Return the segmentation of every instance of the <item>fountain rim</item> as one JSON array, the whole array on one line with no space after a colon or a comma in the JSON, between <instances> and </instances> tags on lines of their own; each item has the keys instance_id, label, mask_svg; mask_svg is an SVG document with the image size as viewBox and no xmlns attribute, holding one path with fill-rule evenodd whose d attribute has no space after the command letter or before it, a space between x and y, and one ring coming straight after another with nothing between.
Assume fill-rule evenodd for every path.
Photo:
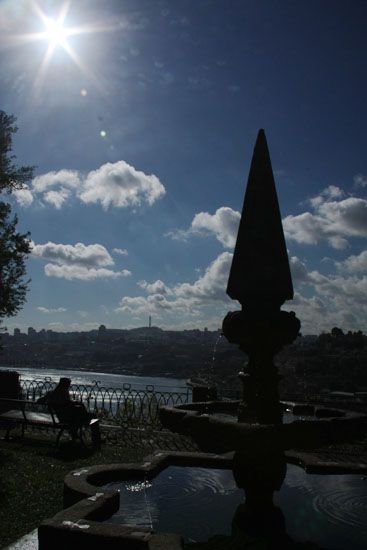
<instances>
[{"instance_id":1,"label":"fountain rim","mask_svg":"<svg viewBox=\"0 0 367 550\"><path fill-rule=\"evenodd\" d=\"M309 414L313 414L321 420L301 420L302 423L309 422L322 422L321 418L325 421L330 421L336 418L342 418L346 419L357 418L367 418L366 414L360 413L346 409L337 407L331 407L310 403L306 401L300 401L280 400L280 404L284 411L290 407L293 413L293 408L302 407L307 407L313 411ZM221 412L229 409L237 407L243 402L239 399L237 400L222 400L200 401L175 405L164 405L160 407L160 411L170 411L177 410L184 411L188 414L203 416L207 413L214 412ZM259 425L265 425L260 423L253 423L239 422L240 424ZM300 416L307 413L295 413L295 415L299 414ZM229 419L223 422L231 422ZM296 419L294 422L301 421ZM276 425L274 424L266 424L269 425Z\"/></svg>"},{"instance_id":2,"label":"fountain rim","mask_svg":"<svg viewBox=\"0 0 367 550\"><path fill-rule=\"evenodd\" d=\"M42 522L38 529L40 548L49 548L53 545L58 548L61 539L65 547L69 546L73 548L73 542L85 531L88 535L88 540L102 544L112 543L112 548L121 548L124 542L130 548L151 548L150 543L162 550L184 550L182 535L174 533L157 532L152 529L130 524L118 524L108 523L108 519L119 509L119 493L115 490L101 489L102 485L112 481L120 480L153 478L166 468L170 466L183 466L230 469L233 462L233 452L224 456L211 453L165 452L157 452L138 463L103 464L72 471L65 476L64 483L64 509L52 518Z\"/></svg>"},{"instance_id":3,"label":"fountain rim","mask_svg":"<svg viewBox=\"0 0 367 550\"><path fill-rule=\"evenodd\" d=\"M332 409L320 408L319 410L335 414L327 417L322 414L316 420L298 420L285 424L266 424L241 422L210 416L209 412L226 412L226 408L238 406L239 401L214 401L172 406L162 406L159 413L162 425L172 431L191 436L198 445L200 449L208 452L221 453L236 451L244 452L287 451L289 456L303 463L306 469L315 466L322 467L321 461L315 458L315 449L339 442L349 442L365 431L367 423L367 415L344 409ZM337 468L340 464L332 462L333 469Z\"/></svg>"}]
</instances>

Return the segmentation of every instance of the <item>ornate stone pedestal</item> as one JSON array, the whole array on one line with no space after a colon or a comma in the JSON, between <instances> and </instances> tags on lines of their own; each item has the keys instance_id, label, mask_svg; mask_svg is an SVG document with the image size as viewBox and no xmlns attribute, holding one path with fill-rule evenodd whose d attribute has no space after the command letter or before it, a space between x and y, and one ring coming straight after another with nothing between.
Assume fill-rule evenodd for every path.
<instances>
[{"instance_id":1,"label":"ornate stone pedestal","mask_svg":"<svg viewBox=\"0 0 367 550\"><path fill-rule=\"evenodd\" d=\"M282 422L282 412L279 401L278 384L281 378L273 361L274 356L283 346L292 342L296 337L300 328L300 323L293 312L275 311L267 314L265 318L260 318L254 313L249 313L245 311L229 312L223 322L223 333L229 342L238 344L240 349L248 354L249 360L243 372L239 374L243 387L243 401L239 411L239 421L246 422L255 422L263 424L274 424Z\"/></svg>"}]
</instances>

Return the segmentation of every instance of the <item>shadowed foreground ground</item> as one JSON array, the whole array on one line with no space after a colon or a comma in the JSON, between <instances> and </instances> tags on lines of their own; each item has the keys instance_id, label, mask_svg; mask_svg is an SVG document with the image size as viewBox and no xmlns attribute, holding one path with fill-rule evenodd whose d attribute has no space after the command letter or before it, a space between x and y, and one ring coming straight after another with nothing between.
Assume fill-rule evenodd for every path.
<instances>
[{"instance_id":1,"label":"shadowed foreground ground","mask_svg":"<svg viewBox=\"0 0 367 550\"><path fill-rule=\"evenodd\" d=\"M101 451L95 452L86 451L80 446L74 446L65 440L59 450L54 447L54 439L32 434L24 439L17 438L9 442L0 441L0 506L1 510L0 519L0 548L3 548L23 535L36 528L43 519L51 517L62 508L63 480L65 475L72 469L100 463L129 462L140 460L149 450L120 446L104 445Z\"/></svg>"},{"instance_id":2,"label":"shadowed foreground ground","mask_svg":"<svg viewBox=\"0 0 367 550\"><path fill-rule=\"evenodd\" d=\"M143 432L126 431L122 433L103 433L107 440L100 452L87 451L80 446L74 446L65 439L58 450L54 445L54 437L31 433L23 439L16 437L10 441L0 440L0 505L1 509L0 520L0 548L3 548L37 527L42 520L53 515L62 508L63 478L70 470L95 464L138 461L158 448L177 450L181 446L183 450L194 450L195 446L188 441L167 434L166 438L153 433L148 436ZM361 472L367 472L367 435L365 439L348 444L335 445L314 450L311 457L319 466L326 463ZM310 460L310 453L306 453L308 460Z\"/></svg>"}]
</instances>

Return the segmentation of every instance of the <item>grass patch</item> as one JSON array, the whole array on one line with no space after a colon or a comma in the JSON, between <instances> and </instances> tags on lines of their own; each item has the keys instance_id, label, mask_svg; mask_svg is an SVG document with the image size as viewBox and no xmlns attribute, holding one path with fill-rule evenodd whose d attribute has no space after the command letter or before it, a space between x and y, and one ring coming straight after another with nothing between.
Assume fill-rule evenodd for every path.
<instances>
[{"instance_id":1,"label":"grass patch","mask_svg":"<svg viewBox=\"0 0 367 550\"><path fill-rule=\"evenodd\" d=\"M63 479L70 470L102 463L132 462L141 460L148 451L138 449L104 445L100 451L92 451L84 449L81 445L73 445L70 441L61 442L60 447L56 448L54 444L54 438L32 433L31 436L7 441L0 441L0 506L1 510L0 519L0 548L3 548L37 527L42 520L52 516L62 509Z\"/></svg>"}]
</instances>

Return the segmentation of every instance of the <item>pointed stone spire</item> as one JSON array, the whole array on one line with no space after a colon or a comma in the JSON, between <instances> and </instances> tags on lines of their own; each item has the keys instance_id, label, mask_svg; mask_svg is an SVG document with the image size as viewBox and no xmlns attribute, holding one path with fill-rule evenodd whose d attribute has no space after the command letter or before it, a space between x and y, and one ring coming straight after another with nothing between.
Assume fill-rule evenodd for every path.
<instances>
[{"instance_id":1,"label":"pointed stone spire","mask_svg":"<svg viewBox=\"0 0 367 550\"><path fill-rule=\"evenodd\" d=\"M293 288L275 184L267 143L264 130L261 129L258 134L253 154L237 239L227 289L227 293L231 298L239 301L245 309L279 308L285 301L293 298Z\"/></svg>"}]
</instances>

